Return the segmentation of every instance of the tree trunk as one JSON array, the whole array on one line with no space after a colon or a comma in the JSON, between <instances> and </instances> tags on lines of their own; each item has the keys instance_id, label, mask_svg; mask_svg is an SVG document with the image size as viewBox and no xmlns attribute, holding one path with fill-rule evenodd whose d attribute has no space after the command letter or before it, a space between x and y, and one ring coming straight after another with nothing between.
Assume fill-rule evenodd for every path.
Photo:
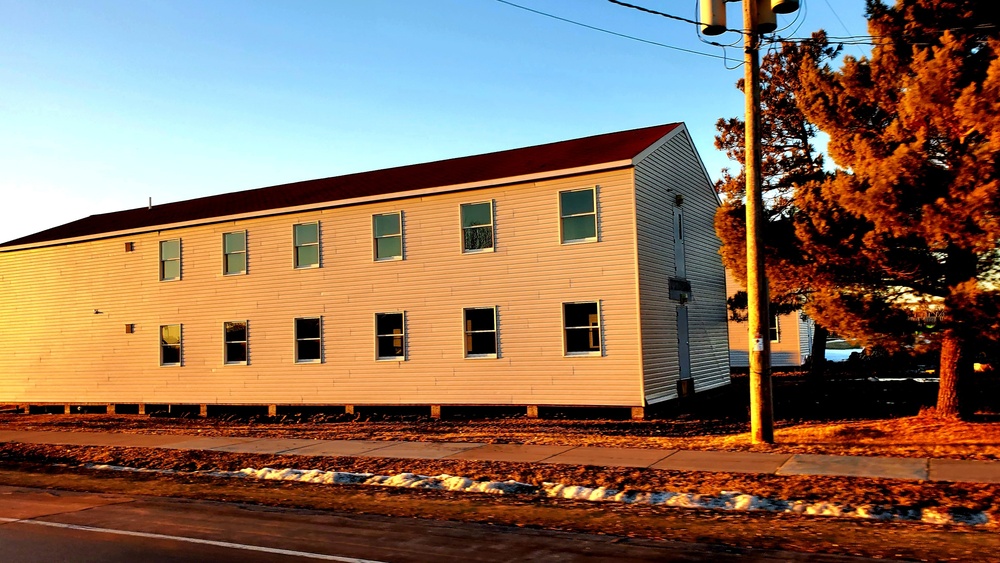
<instances>
[{"instance_id":1,"label":"tree trunk","mask_svg":"<svg viewBox=\"0 0 1000 563\"><path fill-rule=\"evenodd\" d=\"M825 361L826 343L830 332L824 327L817 323L814 326L814 332L811 353L811 365L809 377L814 380L819 380L824 376L826 359Z\"/></svg>"},{"instance_id":2,"label":"tree trunk","mask_svg":"<svg viewBox=\"0 0 1000 563\"><path fill-rule=\"evenodd\" d=\"M954 302L955 295L946 298L944 311L949 327L944 330L941 345L939 375L940 380L936 409L936 417L951 419L959 419L968 414L970 408L962 402L968 402L968 397L962 397L963 376L968 377L972 371L971 356L966 349L968 337L974 329L969 323L969 318L962 310L969 305L961 301ZM976 279L977 255L966 249L949 244L947 255L947 269L944 281L949 288L955 287L961 283Z\"/></svg>"},{"instance_id":3,"label":"tree trunk","mask_svg":"<svg viewBox=\"0 0 1000 563\"><path fill-rule=\"evenodd\" d=\"M954 330L947 330L943 337L941 345L939 374L940 382L935 413L935 417L950 419L961 419L959 388L960 379L962 343Z\"/></svg>"}]
</instances>

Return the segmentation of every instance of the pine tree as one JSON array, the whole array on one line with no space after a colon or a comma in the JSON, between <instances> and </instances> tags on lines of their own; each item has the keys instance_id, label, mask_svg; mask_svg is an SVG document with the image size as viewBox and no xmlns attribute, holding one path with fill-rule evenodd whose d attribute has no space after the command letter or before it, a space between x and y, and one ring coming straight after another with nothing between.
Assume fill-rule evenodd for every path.
<instances>
[{"instance_id":1,"label":"pine tree","mask_svg":"<svg viewBox=\"0 0 1000 563\"><path fill-rule=\"evenodd\" d=\"M814 183L796 193L796 237L815 261L809 313L838 333L888 345L937 346L940 350L940 385L936 413L949 418L964 415L963 383L970 374L974 354L1000 339L1000 249L1000 18L998 8L989 0L899 0L891 7L878 0L865 1L870 32L875 44L870 58L845 57L839 70L806 51L797 98L807 118L829 136L828 153L840 171L822 183ZM913 310L922 303L941 310L941 321L930 331L917 336Z\"/></svg>"}]
</instances>

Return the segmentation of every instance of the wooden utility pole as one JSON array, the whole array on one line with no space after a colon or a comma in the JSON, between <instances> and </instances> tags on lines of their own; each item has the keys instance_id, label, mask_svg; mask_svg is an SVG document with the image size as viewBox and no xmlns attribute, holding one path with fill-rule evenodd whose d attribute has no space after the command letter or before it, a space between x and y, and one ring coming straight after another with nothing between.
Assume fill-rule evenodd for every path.
<instances>
[{"instance_id":1,"label":"wooden utility pole","mask_svg":"<svg viewBox=\"0 0 1000 563\"><path fill-rule=\"evenodd\" d=\"M758 2L754 0L742 0L745 47L744 65L745 69L744 91L745 97L745 150L747 257L747 274L751 439L753 444L774 442L771 374L770 370L769 299L761 237L762 224L764 220L761 179L760 97L759 64Z\"/></svg>"}]
</instances>

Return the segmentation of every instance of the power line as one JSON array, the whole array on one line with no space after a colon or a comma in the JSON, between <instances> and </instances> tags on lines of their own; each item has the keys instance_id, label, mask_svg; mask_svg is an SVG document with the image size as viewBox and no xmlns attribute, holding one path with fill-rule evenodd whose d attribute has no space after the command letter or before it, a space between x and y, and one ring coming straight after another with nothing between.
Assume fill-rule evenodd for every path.
<instances>
[{"instance_id":1,"label":"power line","mask_svg":"<svg viewBox=\"0 0 1000 563\"><path fill-rule=\"evenodd\" d=\"M698 21L667 13L636 5L617 0L607 0L614 4L628 8L663 17L687 23L701 26L703 23ZM727 27L726 31L739 31L741 30L728 29Z\"/></svg>"},{"instance_id":2,"label":"power line","mask_svg":"<svg viewBox=\"0 0 1000 563\"><path fill-rule=\"evenodd\" d=\"M728 62L729 58L727 57L674 46L645 39L586 24L544 12L511 2L507 0L496 0L497 2L543 16L589 29L615 36L656 46L664 48L701 56L723 60Z\"/></svg>"},{"instance_id":3,"label":"power line","mask_svg":"<svg viewBox=\"0 0 1000 563\"><path fill-rule=\"evenodd\" d=\"M839 22L846 32L850 35L851 33L850 29L845 24L829 1L830 0L823 0L827 5L837 21ZM858 50L861 54L863 58L865 54L859 45Z\"/></svg>"},{"instance_id":4,"label":"power line","mask_svg":"<svg viewBox=\"0 0 1000 563\"><path fill-rule=\"evenodd\" d=\"M805 22L808 16L808 12L809 2L802 0L801 6L799 10L796 10L794 20L788 25L777 31L779 32L783 31L794 25L797 27L790 33L792 35L796 34L801 27Z\"/></svg>"},{"instance_id":5,"label":"power line","mask_svg":"<svg viewBox=\"0 0 1000 563\"><path fill-rule=\"evenodd\" d=\"M832 44L847 45L887 45L888 41L877 41L890 38L883 36L861 35L849 35L847 36L827 36L827 40ZM607 0L617 5L655 15L699 26L704 25L702 22L628 3L621 0ZM945 31L978 33L995 30L996 25L987 23L969 27L945 28L934 30L927 27L926 32L944 33ZM763 39L764 42L804 42L811 41L811 38L782 38L775 35L770 39ZM910 40L904 35L901 39L909 44L917 46L928 46L932 43ZM831 11L848 33L851 32L831 6ZM727 47L727 45L702 40L704 43L720 47ZM725 31L737 32L742 34L746 31L725 27ZM794 21L783 29L787 29L797 22ZM804 16L799 23L799 27L805 21ZM801 19L797 13L796 20ZM830 0L824 0L828 5ZM803 5L808 4L803 0Z\"/></svg>"}]
</instances>

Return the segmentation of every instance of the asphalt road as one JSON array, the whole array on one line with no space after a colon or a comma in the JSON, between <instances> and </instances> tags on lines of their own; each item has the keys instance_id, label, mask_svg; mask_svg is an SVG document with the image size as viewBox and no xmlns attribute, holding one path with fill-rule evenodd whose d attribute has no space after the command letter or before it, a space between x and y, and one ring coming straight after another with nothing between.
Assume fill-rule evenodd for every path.
<instances>
[{"instance_id":1,"label":"asphalt road","mask_svg":"<svg viewBox=\"0 0 1000 563\"><path fill-rule=\"evenodd\" d=\"M217 561L238 561L242 563L304 561L374 562L617 561L798 561L833 562L875 561L861 558L736 549L706 544L623 539L615 537L476 524L272 508L215 502L123 495L84 493L0 486L0 553L5 562L97 562L140 561L144 563Z\"/></svg>"}]
</instances>

